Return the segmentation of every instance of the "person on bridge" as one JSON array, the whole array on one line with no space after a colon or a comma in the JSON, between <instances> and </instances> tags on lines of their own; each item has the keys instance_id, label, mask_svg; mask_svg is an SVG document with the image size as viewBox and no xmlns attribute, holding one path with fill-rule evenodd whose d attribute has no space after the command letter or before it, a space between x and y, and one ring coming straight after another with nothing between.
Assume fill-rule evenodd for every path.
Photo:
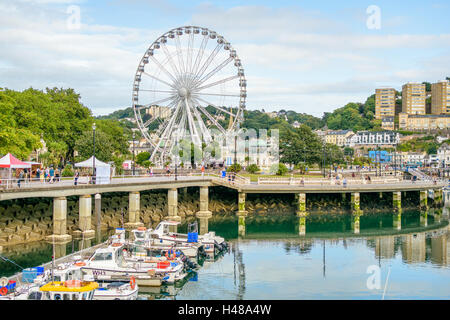
<instances>
[{"instance_id":1,"label":"person on bridge","mask_svg":"<svg viewBox=\"0 0 450 320\"><path fill-rule=\"evenodd\" d=\"M77 170L75 171L74 180L74 185L76 186L78 182L79 175L79 171Z\"/></svg>"},{"instance_id":2,"label":"person on bridge","mask_svg":"<svg viewBox=\"0 0 450 320\"><path fill-rule=\"evenodd\" d=\"M54 183L55 170L54 170L52 166L49 171L50 177L50 183Z\"/></svg>"},{"instance_id":3,"label":"person on bridge","mask_svg":"<svg viewBox=\"0 0 450 320\"><path fill-rule=\"evenodd\" d=\"M20 170L18 178L18 185L19 189L21 187L20 184L22 180L23 182L24 176L24 171L22 170Z\"/></svg>"}]
</instances>

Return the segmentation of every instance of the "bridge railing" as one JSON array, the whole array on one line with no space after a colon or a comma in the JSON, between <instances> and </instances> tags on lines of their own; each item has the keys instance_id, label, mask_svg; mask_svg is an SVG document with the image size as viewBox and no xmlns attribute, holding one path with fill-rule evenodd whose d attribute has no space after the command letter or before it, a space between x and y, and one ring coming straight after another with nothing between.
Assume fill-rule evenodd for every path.
<instances>
[{"instance_id":1,"label":"bridge railing","mask_svg":"<svg viewBox=\"0 0 450 320\"><path fill-rule=\"evenodd\" d=\"M27 178L20 179L16 178L10 179L0 179L0 189L38 188L41 187L57 187L66 186L75 187L92 184L95 184L96 177L88 176L80 176L75 183L75 177L58 177L60 178L53 177L53 179ZM193 173L185 173L176 175L173 172L169 173L148 174L142 175L124 175L111 177L106 182L105 180L101 181L101 176L97 184L113 184L130 183L144 181L151 182L157 180L163 181L170 180L175 180L175 176L181 179L188 177L202 176L201 174Z\"/></svg>"},{"instance_id":2,"label":"bridge railing","mask_svg":"<svg viewBox=\"0 0 450 320\"><path fill-rule=\"evenodd\" d=\"M296 185L343 185L344 182L343 179L325 179L327 178L307 179L297 178L291 177L277 178L259 177L257 183L260 184L273 184ZM346 181L347 185L375 184L383 184L398 183L402 181L402 178L388 177L382 177L378 178L371 178L371 180L366 180L365 178L347 179Z\"/></svg>"}]
</instances>

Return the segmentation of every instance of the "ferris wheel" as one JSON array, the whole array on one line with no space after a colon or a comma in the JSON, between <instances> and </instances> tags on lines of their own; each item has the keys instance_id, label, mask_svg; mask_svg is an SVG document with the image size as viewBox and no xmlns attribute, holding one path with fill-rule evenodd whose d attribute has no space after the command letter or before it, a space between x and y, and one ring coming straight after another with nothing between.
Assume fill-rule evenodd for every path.
<instances>
[{"instance_id":1,"label":"ferris wheel","mask_svg":"<svg viewBox=\"0 0 450 320\"><path fill-rule=\"evenodd\" d=\"M168 31L151 44L139 63L133 85L133 109L138 126L142 134L152 147L150 161L161 164L169 159L172 150L179 139L186 139L198 146L211 143L213 139L211 132L214 129L225 135L237 128L242 120L246 97L246 81L243 67L236 51L224 37L206 28L191 26L184 26Z\"/></svg>"}]
</instances>

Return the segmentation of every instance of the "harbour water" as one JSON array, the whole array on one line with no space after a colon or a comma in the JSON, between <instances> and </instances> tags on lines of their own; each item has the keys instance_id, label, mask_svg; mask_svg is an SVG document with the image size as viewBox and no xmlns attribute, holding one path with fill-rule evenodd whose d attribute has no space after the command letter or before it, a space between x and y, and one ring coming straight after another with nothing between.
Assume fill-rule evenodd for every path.
<instances>
[{"instance_id":1,"label":"harbour water","mask_svg":"<svg viewBox=\"0 0 450 320\"><path fill-rule=\"evenodd\" d=\"M213 261L203 261L201 268L183 283L159 288L141 288L138 299L377 299L450 299L450 234L448 214L431 212L426 215L417 211L403 212L399 221L392 212L361 215L359 230L355 229L354 217L350 215L334 215L320 214L307 216L305 235L299 235L299 218L291 216L260 216L246 218L246 234L238 236L238 221L233 218L213 218L209 224L209 229L226 238L230 244L230 250ZM7 249L1 254L25 268L51 261L53 245L41 242ZM56 249L56 255L68 254L84 246L92 245L108 236L104 234L101 238L86 241L76 240ZM0 276L10 276L21 269L8 262L0 261ZM185 232L186 222L178 231Z\"/></svg>"}]
</instances>

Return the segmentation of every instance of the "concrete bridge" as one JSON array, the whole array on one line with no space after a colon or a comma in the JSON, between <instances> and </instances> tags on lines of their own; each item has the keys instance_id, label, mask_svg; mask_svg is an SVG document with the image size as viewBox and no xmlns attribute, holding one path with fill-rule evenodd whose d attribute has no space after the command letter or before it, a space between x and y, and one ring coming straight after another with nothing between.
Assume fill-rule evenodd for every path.
<instances>
[{"instance_id":1,"label":"concrete bridge","mask_svg":"<svg viewBox=\"0 0 450 320\"><path fill-rule=\"evenodd\" d=\"M239 232L245 234L245 218L247 214L245 207L246 193L275 193L296 194L297 206L296 212L299 218L300 234L305 234L306 204L307 194L318 193L332 193L351 194L352 211L355 216L355 223L359 226L359 217L362 213L360 206L360 193L381 192L393 192L393 212L401 213L401 202L402 192L409 191L419 191L421 208L427 208L428 189L434 190L435 202L441 203L442 199L442 188L446 186L444 182L418 181L392 181L381 179L368 184L360 180L350 180L347 186L338 185L327 179L299 181L295 179L267 181L266 183L253 183L248 179L239 176L232 182L218 176L210 174L191 176L177 176L176 181L174 176L142 177L134 177L123 179L112 179L111 183L100 185L90 184L74 186L72 181L64 181L53 184L45 184L35 183L25 184L22 188L0 189L0 201L24 198L48 197L53 198L53 234L46 240L67 242L72 238L67 232L66 224L67 214L67 196L79 196L79 228L84 237L94 236L95 232L91 227L92 205L92 197L94 196L94 206L98 225L101 220L101 193L128 192L129 196L128 217L127 228L135 228L143 225L140 221L140 191L156 189L166 189L168 193L168 219L178 221L182 220L178 213L178 189L190 187L200 187L199 211L195 214L200 222L200 233L205 234L208 229L208 220L213 216L209 208L209 187L222 186L236 190L238 194L238 210L236 214L239 219Z\"/></svg>"}]
</instances>

